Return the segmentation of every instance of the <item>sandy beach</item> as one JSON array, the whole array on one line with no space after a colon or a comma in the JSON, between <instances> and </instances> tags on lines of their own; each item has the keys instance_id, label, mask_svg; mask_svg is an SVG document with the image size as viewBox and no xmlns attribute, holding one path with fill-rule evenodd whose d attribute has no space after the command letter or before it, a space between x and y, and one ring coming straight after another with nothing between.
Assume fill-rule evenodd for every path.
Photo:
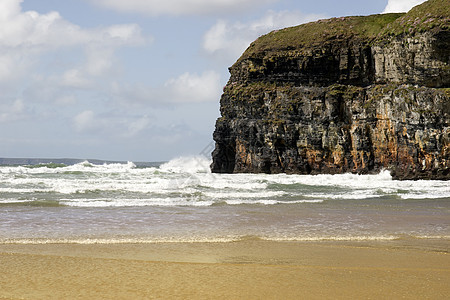
<instances>
[{"instance_id":1,"label":"sandy beach","mask_svg":"<svg viewBox=\"0 0 450 300\"><path fill-rule=\"evenodd\" d=\"M5 299L351 299L396 299L400 298L415 299L446 299L450 293L450 269L449 242L445 240L415 240L372 242L275 242L249 239L243 241L224 243L176 243L130 244L46 244L37 245L0 244L0 298Z\"/></svg>"}]
</instances>

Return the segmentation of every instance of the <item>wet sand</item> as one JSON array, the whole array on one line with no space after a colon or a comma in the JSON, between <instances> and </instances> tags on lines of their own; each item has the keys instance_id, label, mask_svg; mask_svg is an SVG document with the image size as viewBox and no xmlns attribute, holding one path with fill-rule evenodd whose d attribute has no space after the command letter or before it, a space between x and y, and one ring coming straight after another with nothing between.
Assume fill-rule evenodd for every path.
<instances>
[{"instance_id":1,"label":"wet sand","mask_svg":"<svg viewBox=\"0 0 450 300\"><path fill-rule=\"evenodd\" d=\"M248 239L243 241L223 243L101 244L88 245L76 244L50 244L36 245L0 244L0 299L370 299L447 299L450 294L450 240L414 240L374 242L274 242Z\"/></svg>"}]
</instances>

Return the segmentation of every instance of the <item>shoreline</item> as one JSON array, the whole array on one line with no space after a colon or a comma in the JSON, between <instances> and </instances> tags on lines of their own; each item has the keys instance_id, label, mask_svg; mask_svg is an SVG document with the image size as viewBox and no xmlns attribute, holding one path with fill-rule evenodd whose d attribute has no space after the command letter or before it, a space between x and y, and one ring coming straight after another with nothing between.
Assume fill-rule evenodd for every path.
<instances>
[{"instance_id":1,"label":"shoreline","mask_svg":"<svg viewBox=\"0 0 450 300\"><path fill-rule=\"evenodd\" d=\"M443 299L450 294L450 240L426 240L409 239L390 241L368 241L280 242L251 239L241 241L221 243L167 243L125 244L0 244L0 299L109 299L151 299L155 298L176 299L262 299L296 299L300 298L317 299L376 298Z\"/></svg>"}]
</instances>

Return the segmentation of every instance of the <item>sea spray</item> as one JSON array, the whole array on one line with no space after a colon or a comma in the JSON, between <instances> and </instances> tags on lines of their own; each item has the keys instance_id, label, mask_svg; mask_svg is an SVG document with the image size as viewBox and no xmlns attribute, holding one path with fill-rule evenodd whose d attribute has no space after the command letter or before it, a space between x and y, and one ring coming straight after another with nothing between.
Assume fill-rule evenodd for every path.
<instances>
[{"instance_id":1,"label":"sea spray","mask_svg":"<svg viewBox=\"0 0 450 300\"><path fill-rule=\"evenodd\" d=\"M371 239L407 236L416 237L450 237L450 189L447 181L394 181L387 170L375 175L342 174L338 175L235 174L212 174L209 170L210 160L203 157L181 157L158 166L138 167L133 162L95 165L87 161L73 165L59 166L42 165L32 168L25 166L0 166L0 237L1 241L37 240L71 240L75 241L104 240L116 241L141 240L149 241L192 240L235 240L247 235L272 240L292 240L357 239L361 237Z\"/></svg>"}]
</instances>

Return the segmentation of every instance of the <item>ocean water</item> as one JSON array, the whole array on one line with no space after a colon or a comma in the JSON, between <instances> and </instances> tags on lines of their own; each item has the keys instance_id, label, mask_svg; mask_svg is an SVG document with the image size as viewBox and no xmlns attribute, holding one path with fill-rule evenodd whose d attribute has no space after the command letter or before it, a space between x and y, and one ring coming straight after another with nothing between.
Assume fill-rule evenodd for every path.
<instances>
[{"instance_id":1,"label":"ocean water","mask_svg":"<svg viewBox=\"0 0 450 300\"><path fill-rule=\"evenodd\" d=\"M75 165L47 164L32 166L0 166L0 243L96 243L207 242L223 242L251 238L296 241L339 240L387 240L407 238L432 239L450 239L450 181L394 181L386 170L376 175L324 175L212 174L209 170L210 161L203 157L177 158L157 167L138 167L132 163L95 165L87 161Z\"/></svg>"}]
</instances>

